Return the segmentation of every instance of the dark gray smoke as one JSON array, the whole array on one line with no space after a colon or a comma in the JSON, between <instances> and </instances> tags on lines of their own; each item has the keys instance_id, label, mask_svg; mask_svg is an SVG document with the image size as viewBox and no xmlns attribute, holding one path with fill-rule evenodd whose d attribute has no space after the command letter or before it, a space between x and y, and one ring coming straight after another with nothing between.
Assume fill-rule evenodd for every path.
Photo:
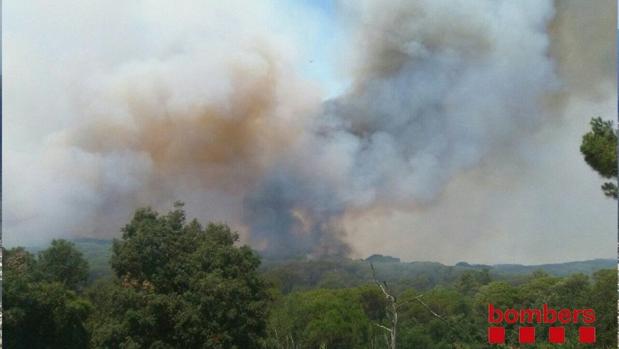
<instances>
[{"instance_id":1,"label":"dark gray smoke","mask_svg":"<svg viewBox=\"0 0 619 349\"><path fill-rule=\"evenodd\" d=\"M288 169L284 167L276 169L266 177L257 190L249 194L244 203L244 219L249 225L253 240L258 243L265 243L263 247L266 254L270 255L290 257L309 254L316 255L346 255L350 250L338 237L337 219L345 212L345 207L331 187L319 182L307 175L290 173Z\"/></svg>"},{"instance_id":2,"label":"dark gray smoke","mask_svg":"<svg viewBox=\"0 0 619 349\"><path fill-rule=\"evenodd\" d=\"M331 222L349 209L394 205L428 204L437 199L448 182L455 176L476 166L496 151L505 150L514 142L542 126L546 119L561 117L544 108L544 99L563 91L550 53L550 37L547 31L553 16L552 3L524 2L517 4L488 2L474 6L450 7L450 12L444 12L445 3L434 1L405 2L388 1L354 3L357 27L352 30L358 35L351 51L358 54L352 87L347 93L324 104L322 114L315 122L308 143L289 166L313 169L315 176L299 181L297 173L308 176L304 171L285 170L285 176L267 177L261 189L251 195L249 220L252 231L274 235L264 238L287 250L310 250L319 245L320 237L331 235L330 231L310 226L304 234L290 233L299 231L300 219L293 214L301 209L311 222ZM334 183L324 180L320 169L330 168L334 161L339 166L341 178ZM321 154L329 154L330 162L320 161Z\"/></svg>"}]
</instances>

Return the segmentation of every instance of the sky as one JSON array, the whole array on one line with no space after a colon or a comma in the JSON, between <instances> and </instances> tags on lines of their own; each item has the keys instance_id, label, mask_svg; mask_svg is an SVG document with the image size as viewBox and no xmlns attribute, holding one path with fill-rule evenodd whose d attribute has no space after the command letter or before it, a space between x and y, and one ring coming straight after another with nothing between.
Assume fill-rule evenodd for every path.
<instances>
[{"instance_id":1,"label":"sky","mask_svg":"<svg viewBox=\"0 0 619 349\"><path fill-rule=\"evenodd\" d=\"M614 119L616 114L615 3L609 0L590 5L575 1L479 1L474 4L443 1L363 1L297 0L206 2L188 1L84 2L66 0L6 3L3 12L3 189L3 240L8 246L44 244L53 238L91 237L113 239L137 207L148 206L167 211L175 200L184 200L189 217L230 224L246 243L268 255L317 257L336 254L357 258L379 253L410 260L485 263L542 263L616 257L617 202L604 197L599 187L604 181L583 162L578 146L592 116Z\"/></svg>"}]
</instances>

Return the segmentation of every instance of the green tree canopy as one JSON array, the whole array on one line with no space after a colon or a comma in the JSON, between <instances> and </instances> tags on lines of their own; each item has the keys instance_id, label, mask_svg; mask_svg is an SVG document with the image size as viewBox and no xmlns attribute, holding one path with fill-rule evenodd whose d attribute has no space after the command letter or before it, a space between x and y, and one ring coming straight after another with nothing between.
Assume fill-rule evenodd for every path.
<instances>
[{"instance_id":1,"label":"green tree canopy","mask_svg":"<svg viewBox=\"0 0 619 349\"><path fill-rule=\"evenodd\" d=\"M84 286L87 280L89 267L87 262L83 257L82 253L78 251L73 243L65 240L53 240L49 248L39 253L37 266L43 280L61 283L70 289L75 290L79 289Z\"/></svg>"},{"instance_id":2,"label":"green tree canopy","mask_svg":"<svg viewBox=\"0 0 619 349\"><path fill-rule=\"evenodd\" d=\"M96 347L157 348L255 348L260 346L266 333L267 303L269 299L265 282L256 273L261 260L249 247L235 245L239 237L224 224L210 224L204 227L195 220L187 223L182 204L177 204L171 212L161 215L149 208L138 210L129 224L122 229L122 239L114 241L111 264L117 278L114 282L95 288L91 295L94 302L103 312L93 320L93 342Z\"/></svg>"},{"instance_id":3,"label":"green tree canopy","mask_svg":"<svg viewBox=\"0 0 619 349\"><path fill-rule=\"evenodd\" d=\"M606 121L596 117L591 120L591 130L584 135L581 143L580 150L587 164L597 172L601 176L608 179L617 178L618 171L617 162L617 135L613 127L612 121ZM619 194L617 186L614 182L607 182L602 185L602 189L605 195L609 197L617 198Z\"/></svg>"},{"instance_id":4,"label":"green tree canopy","mask_svg":"<svg viewBox=\"0 0 619 349\"><path fill-rule=\"evenodd\" d=\"M589 305L595 310L597 319L596 324L597 330L599 334L597 342L600 346L609 348L617 346L617 304L617 291L616 287L618 280L617 269L598 270L593 276L593 283L591 292Z\"/></svg>"},{"instance_id":5,"label":"green tree canopy","mask_svg":"<svg viewBox=\"0 0 619 349\"><path fill-rule=\"evenodd\" d=\"M292 293L279 301L271 316L270 323L271 341L270 346L276 348L336 348L344 349L367 348L369 343L378 344L383 344L382 331L368 317L381 317L384 307L381 303L383 297L373 288L365 287L361 288L341 289L336 290L324 289Z\"/></svg>"},{"instance_id":6,"label":"green tree canopy","mask_svg":"<svg viewBox=\"0 0 619 349\"><path fill-rule=\"evenodd\" d=\"M89 336L85 323L91 311L91 307L88 301L78 295L72 288L82 281L81 277L72 277L56 264L65 260L59 256L69 256L67 267L81 266L75 270L81 272L85 262L71 244L58 239L51 247L41 253L38 259L21 247L3 251L4 262L3 303L4 320L3 327L4 347L9 348L84 348L88 346Z\"/></svg>"}]
</instances>

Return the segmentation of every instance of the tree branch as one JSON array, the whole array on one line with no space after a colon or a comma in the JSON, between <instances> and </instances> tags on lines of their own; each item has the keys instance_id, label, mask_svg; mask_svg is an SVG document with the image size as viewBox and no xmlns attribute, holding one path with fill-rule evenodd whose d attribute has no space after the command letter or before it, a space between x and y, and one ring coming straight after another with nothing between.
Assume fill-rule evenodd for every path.
<instances>
[{"instance_id":1,"label":"tree branch","mask_svg":"<svg viewBox=\"0 0 619 349\"><path fill-rule=\"evenodd\" d=\"M391 333L392 331L391 329L387 328L387 327L380 324L375 323L375 325Z\"/></svg>"}]
</instances>

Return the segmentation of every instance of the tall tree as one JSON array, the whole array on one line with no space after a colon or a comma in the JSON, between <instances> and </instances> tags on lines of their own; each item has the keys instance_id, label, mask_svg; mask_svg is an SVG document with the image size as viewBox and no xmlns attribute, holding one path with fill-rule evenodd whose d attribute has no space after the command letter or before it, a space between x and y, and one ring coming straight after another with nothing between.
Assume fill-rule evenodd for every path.
<instances>
[{"instance_id":1,"label":"tall tree","mask_svg":"<svg viewBox=\"0 0 619 349\"><path fill-rule=\"evenodd\" d=\"M619 194L616 182L618 172L617 163L617 135L613 125L612 121L605 121L597 117L590 120L591 130L583 136L580 150L587 164L597 172L601 176L608 179L616 179L612 182L607 182L602 185L602 190L606 196L617 199Z\"/></svg>"},{"instance_id":2,"label":"tall tree","mask_svg":"<svg viewBox=\"0 0 619 349\"><path fill-rule=\"evenodd\" d=\"M396 349L397 345L398 316L398 309L400 305L397 301L397 297L395 296L393 292L388 286L386 282L377 280L375 270L373 264L369 263L371 268L373 277L375 283L384 295L387 302L386 312L389 324L388 327L381 324L376 324L378 326L386 331L388 335L387 344L390 349Z\"/></svg>"},{"instance_id":3,"label":"tall tree","mask_svg":"<svg viewBox=\"0 0 619 349\"><path fill-rule=\"evenodd\" d=\"M97 347L174 348L178 347L205 348L257 348L261 346L266 333L267 303L269 299L265 283L256 272L260 262L258 257L248 246L237 247L238 235L222 224L210 224L204 227L195 220L187 223L183 206L179 202L171 212L161 215L149 208L138 210L130 223L123 228L122 239L114 241L111 265L117 277L115 281L94 289L91 296L98 308L103 309L102 313L93 320L93 344Z\"/></svg>"}]
</instances>

